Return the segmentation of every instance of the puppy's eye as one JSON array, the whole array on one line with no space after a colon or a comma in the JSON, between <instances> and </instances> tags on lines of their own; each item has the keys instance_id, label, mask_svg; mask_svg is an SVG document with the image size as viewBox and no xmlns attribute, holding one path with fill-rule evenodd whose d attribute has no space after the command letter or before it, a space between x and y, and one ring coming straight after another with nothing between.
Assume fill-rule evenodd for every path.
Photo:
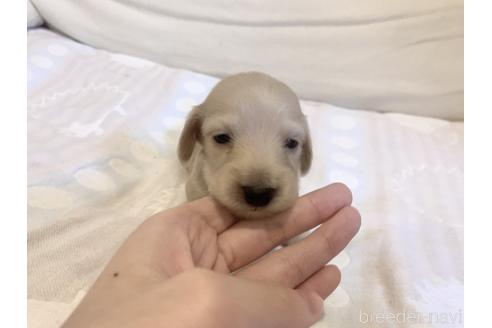
<instances>
[{"instance_id":1,"label":"puppy's eye","mask_svg":"<svg viewBox=\"0 0 492 328\"><path fill-rule=\"evenodd\" d=\"M285 145L286 148L293 149L297 148L299 143L298 142L298 141L294 139L290 139L290 138L286 140Z\"/></svg>"},{"instance_id":2,"label":"puppy's eye","mask_svg":"<svg viewBox=\"0 0 492 328\"><path fill-rule=\"evenodd\" d=\"M213 137L216 143L221 144L225 144L230 142L231 138L228 134L218 134Z\"/></svg>"}]
</instances>

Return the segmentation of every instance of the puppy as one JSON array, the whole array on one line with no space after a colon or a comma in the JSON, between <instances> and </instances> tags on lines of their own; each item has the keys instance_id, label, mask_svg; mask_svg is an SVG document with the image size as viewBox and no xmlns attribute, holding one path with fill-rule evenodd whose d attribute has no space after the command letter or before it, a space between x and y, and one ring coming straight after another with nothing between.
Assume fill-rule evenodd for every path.
<instances>
[{"instance_id":1,"label":"puppy","mask_svg":"<svg viewBox=\"0 0 492 328\"><path fill-rule=\"evenodd\" d=\"M194 200L210 194L237 217L244 219L259 219L268 217L292 207L298 196L300 175L307 173L310 167L312 158L312 145L307 122L301 110L298 98L288 86L268 75L256 72L248 72L227 77L216 85L203 103L193 108L188 117L179 140L178 151L179 159L189 173L186 185L187 200Z\"/></svg>"}]
</instances>

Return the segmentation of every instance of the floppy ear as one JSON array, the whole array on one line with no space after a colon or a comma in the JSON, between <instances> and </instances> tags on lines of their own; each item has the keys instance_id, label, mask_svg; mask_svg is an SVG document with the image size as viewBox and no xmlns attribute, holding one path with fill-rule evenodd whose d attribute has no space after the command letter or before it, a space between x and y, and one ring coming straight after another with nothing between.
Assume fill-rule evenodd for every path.
<instances>
[{"instance_id":1,"label":"floppy ear","mask_svg":"<svg viewBox=\"0 0 492 328\"><path fill-rule=\"evenodd\" d=\"M183 163L189 160L191 156L196 143L200 140L201 127L202 123L200 115L198 114L199 108L197 105L188 115L186 122L181 134L178 146L178 154L179 160Z\"/></svg>"},{"instance_id":2,"label":"floppy ear","mask_svg":"<svg viewBox=\"0 0 492 328\"><path fill-rule=\"evenodd\" d=\"M302 146L301 161L301 173L302 175L306 174L309 170L311 166L312 160L312 146L311 139L307 122L305 124L306 138Z\"/></svg>"}]
</instances>

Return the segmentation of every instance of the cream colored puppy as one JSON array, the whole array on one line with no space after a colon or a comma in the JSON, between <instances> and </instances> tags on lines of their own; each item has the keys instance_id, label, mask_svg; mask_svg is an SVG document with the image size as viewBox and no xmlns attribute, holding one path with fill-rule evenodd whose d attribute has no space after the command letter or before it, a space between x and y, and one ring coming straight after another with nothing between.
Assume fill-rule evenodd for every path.
<instances>
[{"instance_id":1,"label":"cream colored puppy","mask_svg":"<svg viewBox=\"0 0 492 328\"><path fill-rule=\"evenodd\" d=\"M216 85L203 103L195 107L189 115L179 141L178 152L179 158L189 173L186 190L188 200L198 199L209 194L238 217L245 219L255 219L264 218L285 210L292 206L298 196L299 176L307 172L311 166L312 153L311 142L307 122L301 110L298 98L288 86L268 75L254 72L236 74L226 78Z\"/></svg>"}]
</instances>

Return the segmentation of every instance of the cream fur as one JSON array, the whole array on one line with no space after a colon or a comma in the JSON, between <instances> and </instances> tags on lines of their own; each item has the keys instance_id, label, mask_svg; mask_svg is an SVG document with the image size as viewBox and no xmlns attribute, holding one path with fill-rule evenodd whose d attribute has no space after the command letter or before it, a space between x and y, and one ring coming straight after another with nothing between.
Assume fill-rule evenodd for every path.
<instances>
[{"instance_id":1,"label":"cream fur","mask_svg":"<svg viewBox=\"0 0 492 328\"><path fill-rule=\"evenodd\" d=\"M263 218L285 210L292 206L298 195L299 176L309 171L312 155L311 142L308 126L295 93L286 85L270 76L255 72L237 74L224 79L217 84L203 103L195 107L189 115L179 141L178 154L181 161L189 173L186 189L188 200L193 200L210 194L235 215L247 219ZM243 186L266 187L275 189L275 195L268 205L261 207L253 207L245 201ZM213 138L219 134L228 134L232 140L226 144L219 144ZM295 139L299 144L296 149L290 149L285 146L287 139Z\"/></svg>"}]
</instances>

